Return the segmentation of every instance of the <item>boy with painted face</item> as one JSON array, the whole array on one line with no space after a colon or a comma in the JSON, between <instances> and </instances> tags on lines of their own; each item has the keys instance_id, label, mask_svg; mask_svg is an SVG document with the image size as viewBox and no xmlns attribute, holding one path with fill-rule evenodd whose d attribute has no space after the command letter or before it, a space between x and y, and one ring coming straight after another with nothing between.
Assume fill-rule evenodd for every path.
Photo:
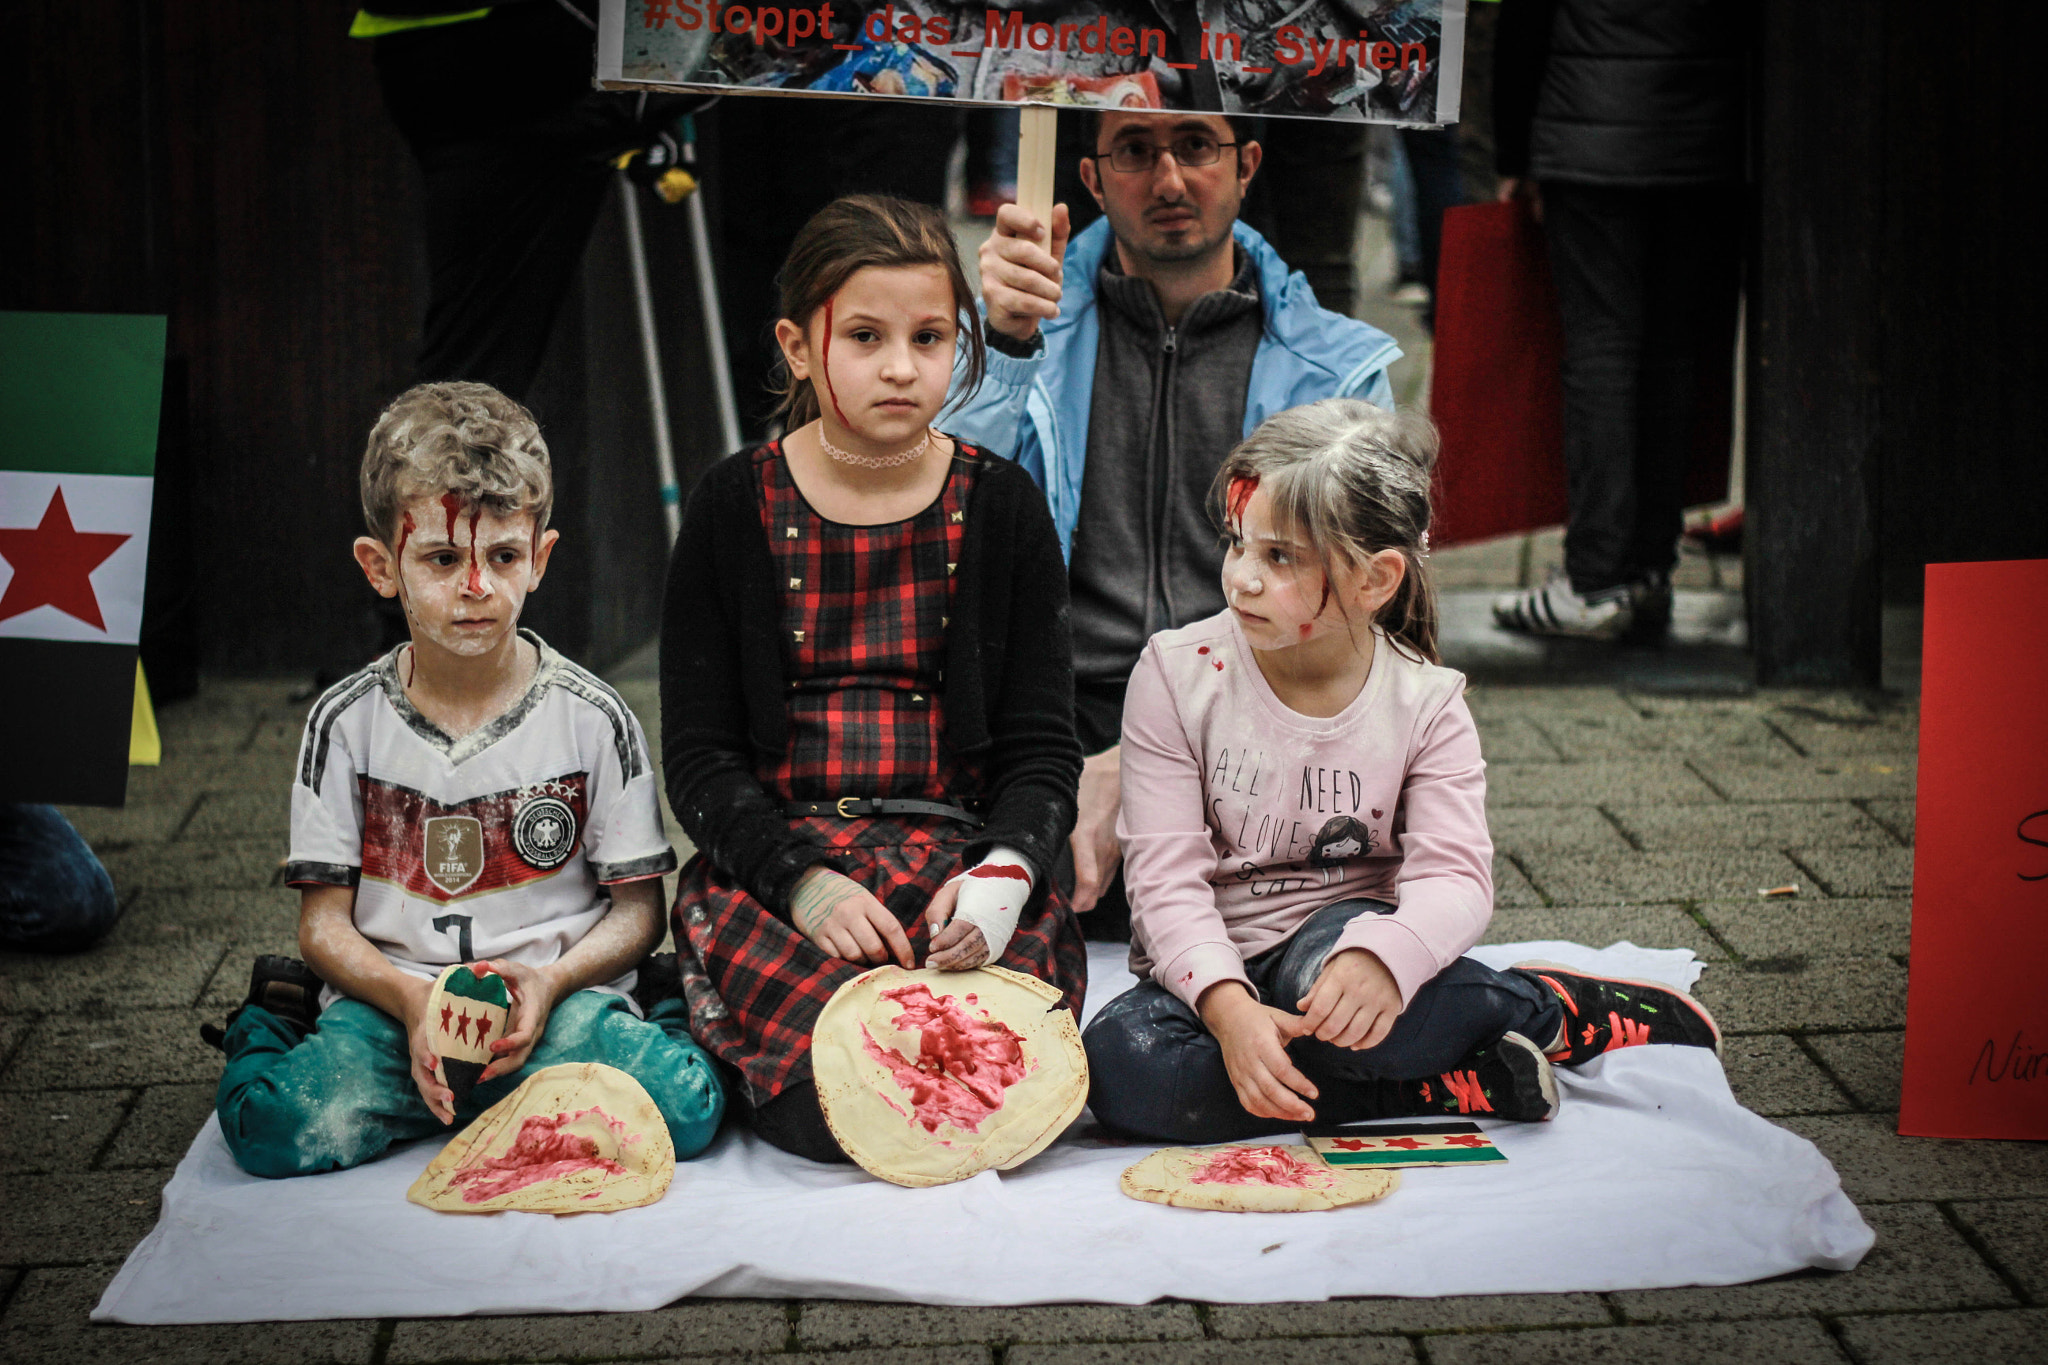
<instances>
[{"instance_id":1,"label":"boy with painted face","mask_svg":"<svg viewBox=\"0 0 2048 1365\"><path fill-rule=\"evenodd\" d=\"M312 707L294 775L288 883L302 891L299 942L305 960L258 958L249 997L222 1031L205 1031L229 1056L216 1098L222 1132L239 1165L255 1175L280 1176L345 1168L378 1157L392 1144L465 1124L543 1066L598 1061L632 1074L660 1108L679 1158L696 1155L716 1131L724 1098L708 1058L691 1042L682 1000L638 979L635 968L662 939L662 875L677 865L662 828L651 762L639 723L614 690L517 626L527 595L539 587L560 533L546 527L553 493L547 449L530 414L482 383L437 383L415 387L388 407L372 431L359 479L368 531L353 551L374 590L401 603L412 639L328 691ZM486 1040L491 1059L467 1095L451 1090L440 1051L468 1038L466 1011L429 1009L435 977L456 962L504 980L513 1004L503 1036Z\"/></svg>"}]
</instances>

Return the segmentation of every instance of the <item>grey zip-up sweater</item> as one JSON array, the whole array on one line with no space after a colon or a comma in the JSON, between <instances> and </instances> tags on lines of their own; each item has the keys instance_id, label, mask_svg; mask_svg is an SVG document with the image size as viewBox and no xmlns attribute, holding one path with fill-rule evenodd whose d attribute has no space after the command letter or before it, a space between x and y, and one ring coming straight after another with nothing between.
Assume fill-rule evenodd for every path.
<instances>
[{"instance_id":1,"label":"grey zip-up sweater","mask_svg":"<svg viewBox=\"0 0 2048 1365\"><path fill-rule=\"evenodd\" d=\"M1076 680L1124 683L1151 634L1209 617L1222 609L1220 543L1206 512L1206 495L1216 470L1242 436L1250 371L1263 329L1255 266L1240 248L1231 285L1193 301L1176 327L1168 327L1151 285L1123 274L1110 252L1097 276L1102 328L1093 381L1084 484L1070 567Z\"/></svg>"}]
</instances>

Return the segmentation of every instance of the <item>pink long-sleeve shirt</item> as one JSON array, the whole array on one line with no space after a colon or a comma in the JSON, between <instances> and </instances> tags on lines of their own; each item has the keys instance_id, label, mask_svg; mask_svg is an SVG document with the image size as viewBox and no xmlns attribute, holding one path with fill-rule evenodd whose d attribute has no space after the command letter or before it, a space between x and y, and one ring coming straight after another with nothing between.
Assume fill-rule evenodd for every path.
<instances>
[{"instance_id":1,"label":"pink long-sleeve shirt","mask_svg":"<svg viewBox=\"0 0 2048 1365\"><path fill-rule=\"evenodd\" d=\"M1356 698L1334 718L1310 718L1286 708L1265 680L1233 617L1227 612L1152 638L1130 679L1123 715L1119 833L1132 916L1132 970L1151 977L1193 1007L1207 988L1226 979L1246 982L1244 961L1290 937L1313 911L1340 900L1369 897L1395 905L1393 914L1362 914L1349 922L1336 947L1372 950L1390 970L1406 1003L1418 987L1479 941L1492 911L1491 842L1485 818L1484 764L1459 672L1410 659L1379 636L1367 681Z\"/></svg>"}]
</instances>

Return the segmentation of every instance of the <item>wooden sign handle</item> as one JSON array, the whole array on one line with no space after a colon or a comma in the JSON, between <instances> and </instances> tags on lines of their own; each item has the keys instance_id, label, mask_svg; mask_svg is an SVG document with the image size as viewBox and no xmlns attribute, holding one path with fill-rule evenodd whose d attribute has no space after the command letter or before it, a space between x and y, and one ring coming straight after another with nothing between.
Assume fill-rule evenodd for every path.
<instances>
[{"instance_id":1,"label":"wooden sign handle","mask_svg":"<svg viewBox=\"0 0 2048 1365\"><path fill-rule=\"evenodd\" d=\"M1057 137L1056 110L1053 106L1028 104L1020 108L1020 138L1017 172L1018 205L1032 216L1049 232L1054 200L1054 177Z\"/></svg>"}]
</instances>

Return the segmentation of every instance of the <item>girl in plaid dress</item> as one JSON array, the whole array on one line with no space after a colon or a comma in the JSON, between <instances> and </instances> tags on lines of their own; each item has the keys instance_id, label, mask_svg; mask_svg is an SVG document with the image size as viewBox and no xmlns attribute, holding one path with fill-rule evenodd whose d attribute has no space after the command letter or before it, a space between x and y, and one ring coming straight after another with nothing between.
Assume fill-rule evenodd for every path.
<instances>
[{"instance_id":1,"label":"girl in plaid dress","mask_svg":"<svg viewBox=\"0 0 2048 1365\"><path fill-rule=\"evenodd\" d=\"M1074 917L1048 874L1072 826L1081 755L1073 727L1065 568L1043 496L1016 465L933 430L959 349L973 383L984 365L974 303L943 216L921 204L859 195L827 206L800 232L781 276L784 438L721 460L692 492L672 563L663 631L663 752L670 805L700 852L684 870L675 909L679 967L696 1037L725 1067L757 1131L771 1143L817 1160L845 1160L824 1122L810 1074L810 1032L830 995L865 968L885 962L959 970L992 963L1050 981L1078 1015L1085 984L1086 953Z\"/></svg>"}]
</instances>

